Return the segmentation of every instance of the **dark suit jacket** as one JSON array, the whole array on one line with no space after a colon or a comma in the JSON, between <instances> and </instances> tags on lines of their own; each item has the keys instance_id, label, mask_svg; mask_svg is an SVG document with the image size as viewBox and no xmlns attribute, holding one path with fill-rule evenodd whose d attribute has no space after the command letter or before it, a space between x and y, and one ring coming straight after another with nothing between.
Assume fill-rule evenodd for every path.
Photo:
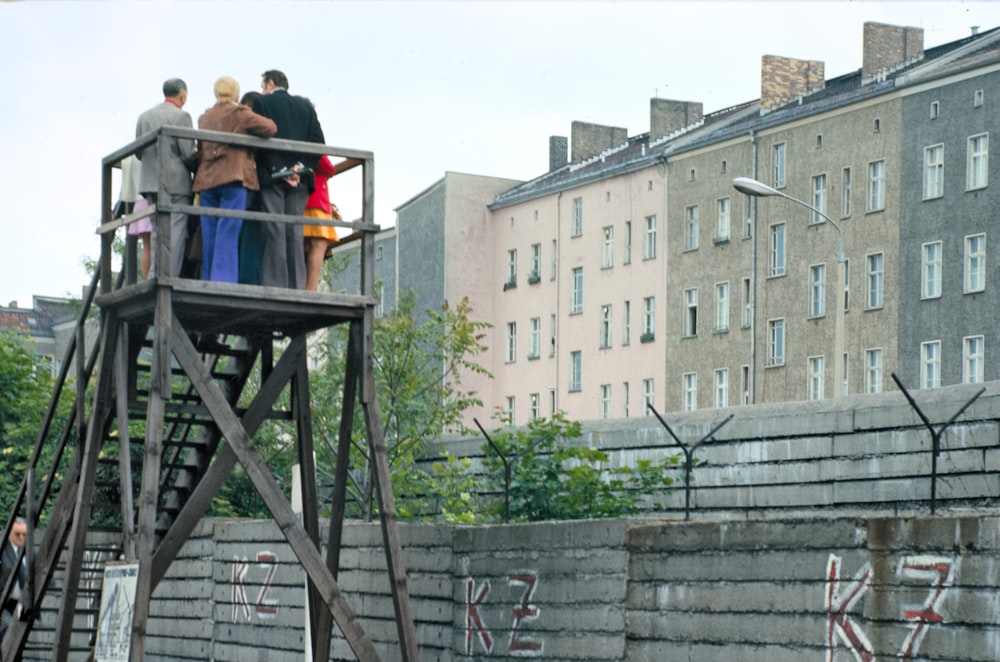
<instances>
[{"instance_id":1,"label":"dark suit jacket","mask_svg":"<svg viewBox=\"0 0 1000 662\"><path fill-rule=\"evenodd\" d=\"M302 98L293 96L283 89L276 89L269 94L256 98L252 107L253 111L273 120L277 126L275 138L323 144L325 139L314 108ZM262 187L271 184L270 173L293 165L298 162L313 169L318 163L321 155L316 155L268 150L258 150L257 159L259 180ZM312 191L313 177L304 177L303 181Z\"/></svg>"},{"instance_id":2,"label":"dark suit jacket","mask_svg":"<svg viewBox=\"0 0 1000 662\"><path fill-rule=\"evenodd\" d=\"M9 578L16 564L17 553L12 544L8 541L4 541L2 556L0 556L0 592L2 590ZM18 572L17 585L23 588L26 579L23 564Z\"/></svg>"}]
</instances>

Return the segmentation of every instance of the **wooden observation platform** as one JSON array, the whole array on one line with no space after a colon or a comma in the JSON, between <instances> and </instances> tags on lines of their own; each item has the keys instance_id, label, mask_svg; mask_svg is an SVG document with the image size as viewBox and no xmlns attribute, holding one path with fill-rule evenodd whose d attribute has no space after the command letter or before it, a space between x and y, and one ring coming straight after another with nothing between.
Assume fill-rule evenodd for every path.
<instances>
[{"instance_id":1,"label":"wooden observation platform","mask_svg":"<svg viewBox=\"0 0 1000 662\"><path fill-rule=\"evenodd\" d=\"M51 660L66 660L75 649L73 629L87 534L91 524L98 469L107 450L118 456L122 558L139 563L131 632L130 661L143 661L151 594L238 461L242 465L310 580L308 610L314 660L328 660L335 623L358 660L380 659L337 581L355 403L360 402L366 424L400 650L399 660L418 660L414 623L372 370L372 325L376 300L374 293L373 157L372 153L290 141L168 127L142 137L102 159L101 256L44 423L4 533L4 542L18 515L28 522L28 583L15 618L0 644L0 661L20 659L47 591L56 591L53 576L61 572ZM330 155L339 175L360 167L362 218L353 222L327 222L351 232L348 239L361 242L360 292L353 294L332 294L154 276L138 281L135 238L128 238L120 273L112 274L113 240L128 224L151 214L159 238L169 238L169 212L202 213L201 208L164 202L120 219L112 219L112 173L124 158L159 140L161 156L172 137L203 139L249 147ZM306 349L306 334L341 324L349 325L348 352L328 540L321 542ZM294 421L302 480L303 514L296 514L254 445L254 434L268 418ZM75 363L76 391L68 425L55 431L56 408L70 377L69 366ZM248 222L304 223L303 218L257 212L212 211L219 216L242 217ZM85 322L95 307L100 315L99 335L92 348L85 347ZM228 347L202 352L191 338L225 336ZM170 265L170 240L154 241L154 264ZM145 438L130 438L128 421L144 421ZM14 587L13 579L0 589L0 604L5 604ZM258 370L260 386L252 393L250 375ZM170 201L161 179L160 201ZM279 399L288 387L290 398Z\"/></svg>"}]
</instances>

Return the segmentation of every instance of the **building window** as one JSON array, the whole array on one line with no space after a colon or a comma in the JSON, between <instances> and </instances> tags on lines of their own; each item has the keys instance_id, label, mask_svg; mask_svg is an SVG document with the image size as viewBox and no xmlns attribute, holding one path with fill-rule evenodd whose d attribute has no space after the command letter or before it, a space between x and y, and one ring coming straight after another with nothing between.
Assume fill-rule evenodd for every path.
<instances>
[{"instance_id":1,"label":"building window","mask_svg":"<svg viewBox=\"0 0 1000 662\"><path fill-rule=\"evenodd\" d=\"M648 414L650 407L655 406L655 379L643 379L643 415Z\"/></svg>"},{"instance_id":2,"label":"building window","mask_svg":"<svg viewBox=\"0 0 1000 662\"><path fill-rule=\"evenodd\" d=\"M602 268L609 268L613 267L614 246L614 234L612 226L605 226L603 230L602 257Z\"/></svg>"},{"instance_id":3,"label":"building window","mask_svg":"<svg viewBox=\"0 0 1000 662\"><path fill-rule=\"evenodd\" d=\"M622 410L621 408L623 418L628 418L630 414L629 411L630 396L629 391L629 382L623 382L622 387Z\"/></svg>"},{"instance_id":4,"label":"building window","mask_svg":"<svg viewBox=\"0 0 1000 662\"><path fill-rule=\"evenodd\" d=\"M768 321L768 333L767 366L784 366L785 358L784 319L774 319Z\"/></svg>"},{"instance_id":5,"label":"building window","mask_svg":"<svg viewBox=\"0 0 1000 662\"><path fill-rule=\"evenodd\" d=\"M751 239L754 235L754 224L755 218L754 214L755 204L755 198L748 196L744 196L745 203L743 206L743 239Z\"/></svg>"},{"instance_id":6,"label":"building window","mask_svg":"<svg viewBox=\"0 0 1000 662\"><path fill-rule=\"evenodd\" d=\"M845 259L843 268L844 272L843 291L843 306L845 311L849 311L850 291L850 259Z\"/></svg>"},{"instance_id":7,"label":"building window","mask_svg":"<svg viewBox=\"0 0 1000 662\"><path fill-rule=\"evenodd\" d=\"M557 410L557 393L555 389L550 389L549 394L549 411L550 415L554 415Z\"/></svg>"},{"instance_id":8,"label":"building window","mask_svg":"<svg viewBox=\"0 0 1000 662\"><path fill-rule=\"evenodd\" d=\"M689 251L697 249L699 245L698 241L699 229L699 207L695 205L686 208L685 243L685 250Z\"/></svg>"},{"instance_id":9,"label":"building window","mask_svg":"<svg viewBox=\"0 0 1000 662\"><path fill-rule=\"evenodd\" d=\"M583 303L583 267L577 267L572 269L571 276L571 297L570 314L576 314L582 313Z\"/></svg>"},{"instance_id":10,"label":"building window","mask_svg":"<svg viewBox=\"0 0 1000 662\"><path fill-rule=\"evenodd\" d=\"M785 185L786 161L786 143L780 143L773 146L773 152L772 156L773 160L773 186L776 188L783 188Z\"/></svg>"},{"instance_id":11,"label":"building window","mask_svg":"<svg viewBox=\"0 0 1000 662\"><path fill-rule=\"evenodd\" d=\"M578 236L582 235L583 225L583 202L582 198L574 198L572 202L572 211L571 234L573 236Z\"/></svg>"},{"instance_id":12,"label":"building window","mask_svg":"<svg viewBox=\"0 0 1000 662\"><path fill-rule=\"evenodd\" d=\"M942 291L942 241L924 243L922 249L921 272L921 299L940 298Z\"/></svg>"},{"instance_id":13,"label":"building window","mask_svg":"<svg viewBox=\"0 0 1000 662\"><path fill-rule=\"evenodd\" d=\"M877 309L883 307L884 275L884 254L880 253L877 253L866 256L867 270L867 281L866 304L866 309Z\"/></svg>"},{"instance_id":14,"label":"building window","mask_svg":"<svg viewBox=\"0 0 1000 662\"><path fill-rule=\"evenodd\" d=\"M683 393L684 403L683 405L684 411L697 411L697 373L686 373L682 376L683 384Z\"/></svg>"},{"instance_id":15,"label":"building window","mask_svg":"<svg viewBox=\"0 0 1000 662\"><path fill-rule=\"evenodd\" d=\"M980 335L978 336L971 336L963 338L963 383L982 383L984 380L984 337Z\"/></svg>"},{"instance_id":16,"label":"building window","mask_svg":"<svg viewBox=\"0 0 1000 662\"><path fill-rule=\"evenodd\" d=\"M750 328L753 318L753 314L751 290L751 279L745 276L742 280L742 301L741 324L741 328Z\"/></svg>"},{"instance_id":17,"label":"building window","mask_svg":"<svg viewBox=\"0 0 1000 662\"><path fill-rule=\"evenodd\" d=\"M728 407L728 394L729 380L728 369L717 369L714 373L714 392L715 408L724 408Z\"/></svg>"},{"instance_id":18,"label":"building window","mask_svg":"<svg viewBox=\"0 0 1000 662\"><path fill-rule=\"evenodd\" d=\"M538 393L532 393L529 397L529 416L531 420L539 419L540 414L540 398Z\"/></svg>"},{"instance_id":19,"label":"building window","mask_svg":"<svg viewBox=\"0 0 1000 662\"><path fill-rule=\"evenodd\" d=\"M541 324L539 316L530 319L529 336L529 359L538 359L540 356L540 334Z\"/></svg>"},{"instance_id":20,"label":"building window","mask_svg":"<svg viewBox=\"0 0 1000 662\"><path fill-rule=\"evenodd\" d=\"M818 149L822 148L823 144L823 135L821 134L816 134L815 141L815 145L817 149Z\"/></svg>"},{"instance_id":21,"label":"building window","mask_svg":"<svg viewBox=\"0 0 1000 662\"><path fill-rule=\"evenodd\" d=\"M750 385L750 369L749 365L742 365L740 371L740 391L741 403L748 406L751 402Z\"/></svg>"},{"instance_id":22,"label":"building window","mask_svg":"<svg viewBox=\"0 0 1000 662\"><path fill-rule=\"evenodd\" d=\"M825 361L823 356L808 358L808 373L809 377L808 392L808 399L814 401L823 399L824 395L824 387L825 375L824 377Z\"/></svg>"},{"instance_id":23,"label":"building window","mask_svg":"<svg viewBox=\"0 0 1000 662\"><path fill-rule=\"evenodd\" d=\"M868 169L869 174L868 191L868 211L871 212L883 210L885 207L885 160L879 160L869 164Z\"/></svg>"},{"instance_id":24,"label":"building window","mask_svg":"<svg viewBox=\"0 0 1000 662\"><path fill-rule=\"evenodd\" d=\"M515 396L506 396L505 401L504 416L505 420L512 424L513 424L515 415Z\"/></svg>"},{"instance_id":25,"label":"building window","mask_svg":"<svg viewBox=\"0 0 1000 662\"><path fill-rule=\"evenodd\" d=\"M625 222L624 231L625 235L624 240L624 247L623 264L630 264L632 260L632 223L628 221Z\"/></svg>"},{"instance_id":26,"label":"building window","mask_svg":"<svg viewBox=\"0 0 1000 662\"><path fill-rule=\"evenodd\" d=\"M602 384L600 387L600 419L609 419L611 416L611 384Z\"/></svg>"},{"instance_id":27,"label":"building window","mask_svg":"<svg viewBox=\"0 0 1000 662\"><path fill-rule=\"evenodd\" d=\"M376 261L379 261L383 259L383 247L384 246L380 245L376 247Z\"/></svg>"},{"instance_id":28,"label":"building window","mask_svg":"<svg viewBox=\"0 0 1000 662\"><path fill-rule=\"evenodd\" d=\"M984 291L986 274L985 265L986 258L985 247L985 234L966 236L965 247L965 261L964 290L967 293Z\"/></svg>"},{"instance_id":29,"label":"building window","mask_svg":"<svg viewBox=\"0 0 1000 662\"><path fill-rule=\"evenodd\" d=\"M941 345L939 340L921 343L921 356L920 379L921 388L926 389L938 388L940 385L941 353L940 355Z\"/></svg>"},{"instance_id":30,"label":"building window","mask_svg":"<svg viewBox=\"0 0 1000 662\"><path fill-rule=\"evenodd\" d=\"M550 357L555 356L556 348L556 342L557 324L556 315L552 314L550 317L550 350L549 355Z\"/></svg>"},{"instance_id":31,"label":"building window","mask_svg":"<svg viewBox=\"0 0 1000 662\"><path fill-rule=\"evenodd\" d=\"M874 118L873 121L873 132L877 133L880 132L880 118Z\"/></svg>"},{"instance_id":32,"label":"building window","mask_svg":"<svg viewBox=\"0 0 1000 662\"><path fill-rule=\"evenodd\" d=\"M770 226L769 247L769 276L775 277L784 275L786 266L785 261L785 224L779 223Z\"/></svg>"},{"instance_id":33,"label":"building window","mask_svg":"<svg viewBox=\"0 0 1000 662\"><path fill-rule=\"evenodd\" d=\"M531 270L528 281L531 285L540 281L542 255L540 242L531 245Z\"/></svg>"},{"instance_id":34,"label":"building window","mask_svg":"<svg viewBox=\"0 0 1000 662\"><path fill-rule=\"evenodd\" d=\"M729 241L731 228L730 211L730 198L727 197L717 200L716 242L724 242Z\"/></svg>"},{"instance_id":35,"label":"building window","mask_svg":"<svg viewBox=\"0 0 1000 662\"><path fill-rule=\"evenodd\" d=\"M943 196L943 185L944 179L943 175L944 161L943 155L944 147L940 145L929 146L924 149L924 165L923 198L925 200L939 198Z\"/></svg>"},{"instance_id":36,"label":"building window","mask_svg":"<svg viewBox=\"0 0 1000 662\"><path fill-rule=\"evenodd\" d=\"M812 223L822 223L825 219L825 215L827 212L827 181L825 173L812 177L812 187L813 191L812 202L815 209L812 213Z\"/></svg>"},{"instance_id":37,"label":"building window","mask_svg":"<svg viewBox=\"0 0 1000 662\"><path fill-rule=\"evenodd\" d=\"M696 169L692 167L689 171L689 182L694 182L696 179Z\"/></svg>"},{"instance_id":38,"label":"building window","mask_svg":"<svg viewBox=\"0 0 1000 662\"><path fill-rule=\"evenodd\" d=\"M516 322L508 322L506 325L506 363L514 363L516 359Z\"/></svg>"},{"instance_id":39,"label":"building window","mask_svg":"<svg viewBox=\"0 0 1000 662\"><path fill-rule=\"evenodd\" d=\"M622 345L626 346L630 344L630 301L626 300L623 304L623 324Z\"/></svg>"},{"instance_id":40,"label":"building window","mask_svg":"<svg viewBox=\"0 0 1000 662\"><path fill-rule=\"evenodd\" d=\"M697 335L698 321L698 290L695 288L685 290L685 302L686 308L684 322L684 337L693 337Z\"/></svg>"},{"instance_id":41,"label":"building window","mask_svg":"<svg viewBox=\"0 0 1000 662\"><path fill-rule=\"evenodd\" d=\"M852 211L852 191L851 186L852 176L852 171L850 167L845 167L842 171L841 204L841 217L845 218L850 216Z\"/></svg>"},{"instance_id":42,"label":"building window","mask_svg":"<svg viewBox=\"0 0 1000 662\"><path fill-rule=\"evenodd\" d=\"M511 288L516 287L517 281L517 249L507 250L507 277L504 288L505 290Z\"/></svg>"},{"instance_id":43,"label":"building window","mask_svg":"<svg viewBox=\"0 0 1000 662\"><path fill-rule=\"evenodd\" d=\"M984 93L983 89L976 89L974 93L974 107L979 107L983 105L984 99Z\"/></svg>"},{"instance_id":44,"label":"building window","mask_svg":"<svg viewBox=\"0 0 1000 662\"><path fill-rule=\"evenodd\" d=\"M982 134L968 138L967 191L986 187L988 183L988 134Z\"/></svg>"},{"instance_id":45,"label":"building window","mask_svg":"<svg viewBox=\"0 0 1000 662\"><path fill-rule=\"evenodd\" d=\"M657 233L656 220L656 215L646 217L645 222L646 226L645 231L643 255L643 259L652 259L656 257L656 237Z\"/></svg>"},{"instance_id":46,"label":"building window","mask_svg":"<svg viewBox=\"0 0 1000 662\"><path fill-rule=\"evenodd\" d=\"M729 331L729 294L730 288L728 282L716 283L715 291L716 295L715 318L715 322L714 331L718 333Z\"/></svg>"},{"instance_id":47,"label":"building window","mask_svg":"<svg viewBox=\"0 0 1000 662\"><path fill-rule=\"evenodd\" d=\"M643 299L643 331L641 339L642 342L649 342L655 339L655 297L650 296Z\"/></svg>"},{"instance_id":48,"label":"building window","mask_svg":"<svg viewBox=\"0 0 1000 662\"><path fill-rule=\"evenodd\" d=\"M600 334L600 348L607 348L611 346L612 340L612 309L611 305L603 305L601 311Z\"/></svg>"},{"instance_id":49,"label":"building window","mask_svg":"<svg viewBox=\"0 0 1000 662\"><path fill-rule=\"evenodd\" d=\"M551 243L551 253L550 276L550 280L556 280L558 273L558 263L557 240L553 239Z\"/></svg>"},{"instance_id":50,"label":"building window","mask_svg":"<svg viewBox=\"0 0 1000 662\"><path fill-rule=\"evenodd\" d=\"M569 387L569 392L577 392L581 390L582 376L582 351L573 351L570 355L570 364Z\"/></svg>"},{"instance_id":51,"label":"building window","mask_svg":"<svg viewBox=\"0 0 1000 662\"><path fill-rule=\"evenodd\" d=\"M809 267L810 280L809 317L814 318L824 317L825 313L826 283L826 266L822 264L818 265L813 265Z\"/></svg>"},{"instance_id":52,"label":"building window","mask_svg":"<svg viewBox=\"0 0 1000 662\"><path fill-rule=\"evenodd\" d=\"M883 388L883 354L882 349L871 349L865 351L865 391L868 393L881 393Z\"/></svg>"},{"instance_id":53,"label":"building window","mask_svg":"<svg viewBox=\"0 0 1000 662\"><path fill-rule=\"evenodd\" d=\"M932 101L930 104L930 118L934 119L938 117L940 113L940 105L939 101Z\"/></svg>"}]
</instances>

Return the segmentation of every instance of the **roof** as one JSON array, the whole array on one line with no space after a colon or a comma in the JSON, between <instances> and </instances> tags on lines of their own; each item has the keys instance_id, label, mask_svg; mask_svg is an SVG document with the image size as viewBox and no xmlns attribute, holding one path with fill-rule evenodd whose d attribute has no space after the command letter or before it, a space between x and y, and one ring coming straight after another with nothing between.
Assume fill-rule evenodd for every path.
<instances>
[{"instance_id":1,"label":"roof","mask_svg":"<svg viewBox=\"0 0 1000 662\"><path fill-rule=\"evenodd\" d=\"M862 69L825 81L823 89L794 99L766 113L761 112L759 99L750 101L707 114L700 121L669 135L650 141L650 132L630 137L622 144L608 149L594 157L566 165L503 192L488 206L491 210L500 208L645 168L681 153L763 129L888 93L902 86L911 85L1000 59L1000 28L993 29L925 50L923 57L903 64L874 78L862 79Z\"/></svg>"}]
</instances>

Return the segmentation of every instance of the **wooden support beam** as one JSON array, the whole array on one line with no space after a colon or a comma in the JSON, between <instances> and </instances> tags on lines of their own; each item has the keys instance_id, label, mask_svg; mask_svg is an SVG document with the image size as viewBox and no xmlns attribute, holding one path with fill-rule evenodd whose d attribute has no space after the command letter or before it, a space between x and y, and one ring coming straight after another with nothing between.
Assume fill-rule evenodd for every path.
<instances>
[{"instance_id":1,"label":"wooden support beam","mask_svg":"<svg viewBox=\"0 0 1000 662\"><path fill-rule=\"evenodd\" d=\"M237 463L237 457L230 444L224 444L220 448L213 462L191 494L157 547L153 560L152 587L155 588L186 541ZM299 365L299 359L306 351L305 337L301 336L292 340L272 372L263 383L255 398L240 420L249 437L254 435L269 413L272 406ZM186 351L197 352L185 336L176 340L186 345Z\"/></svg>"},{"instance_id":2,"label":"wooden support beam","mask_svg":"<svg viewBox=\"0 0 1000 662\"><path fill-rule=\"evenodd\" d=\"M373 398L369 403L362 404L369 434L370 446L379 505L380 520L394 606L401 654L403 662L417 662L419 655L403 554L399 533L386 449L377 399Z\"/></svg>"},{"instance_id":3,"label":"wooden support beam","mask_svg":"<svg viewBox=\"0 0 1000 662\"><path fill-rule=\"evenodd\" d=\"M105 312L103 317L99 364L93 404L86 434L81 444L82 448L78 487L76 491L71 531L64 575L64 586L55 626L55 640L53 648L53 659L60 660L68 658L82 562L91 512L97 462L103 440L105 425L111 409L114 368L114 349L117 344L119 325L115 314Z\"/></svg>"},{"instance_id":4,"label":"wooden support beam","mask_svg":"<svg viewBox=\"0 0 1000 662\"><path fill-rule=\"evenodd\" d=\"M306 533L270 471L254 447L250 438L197 354L178 340L176 355L182 367L189 375L238 458L309 577L330 609L349 646L359 660L378 660L379 656L337 583L325 566L321 554ZM178 333L179 324L175 319L174 334Z\"/></svg>"},{"instance_id":5,"label":"wooden support beam","mask_svg":"<svg viewBox=\"0 0 1000 662\"><path fill-rule=\"evenodd\" d=\"M343 527L346 511L346 490L349 473L355 405L357 394L358 376L362 362L361 351L362 327L360 321L351 322L346 357L345 376L333 491L333 503L330 518L327 549L327 567L334 578L338 578ZM322 611L319 615L314 644L314 662L327 662L332 641L332 622L328 612Z\"/></svg>"},{"instance_id":6,"label":"wooden support beam","mask_svg":"<svg viewBox=\"0 0 1000 662\"><path fill-rule=\"evenodd\" d=\"M122 516L123 554L125 558L136 558L134 512L134 506L132 488L132 479L128 408L130 377L130 356L129 345L131 341L130 325L124 325L123 330L119 337L115 361L116 369L115 390L116 394L117 424L119 446L120 508Z\"/></svg>"},{"instance_id":7,"label":"wooden support beam","mask_svg":"<svg viewBox=\"0 0 1000 662\"><path fill-rule=\"evenodd\" d=\"M318 550L320 546L320 537L317 498L316 469L313 434L311 422L310 391L309 387L307 354L303 353L291 384L291 406L297 423L298 439L298 452L303 524L307 534ZM315 640L318 623L317 616L320 609L321 599L315 586L310 579L308 586L306 607L310 620L310 630L311 644L315 645Z\"/></svg>"}]
</instances>

